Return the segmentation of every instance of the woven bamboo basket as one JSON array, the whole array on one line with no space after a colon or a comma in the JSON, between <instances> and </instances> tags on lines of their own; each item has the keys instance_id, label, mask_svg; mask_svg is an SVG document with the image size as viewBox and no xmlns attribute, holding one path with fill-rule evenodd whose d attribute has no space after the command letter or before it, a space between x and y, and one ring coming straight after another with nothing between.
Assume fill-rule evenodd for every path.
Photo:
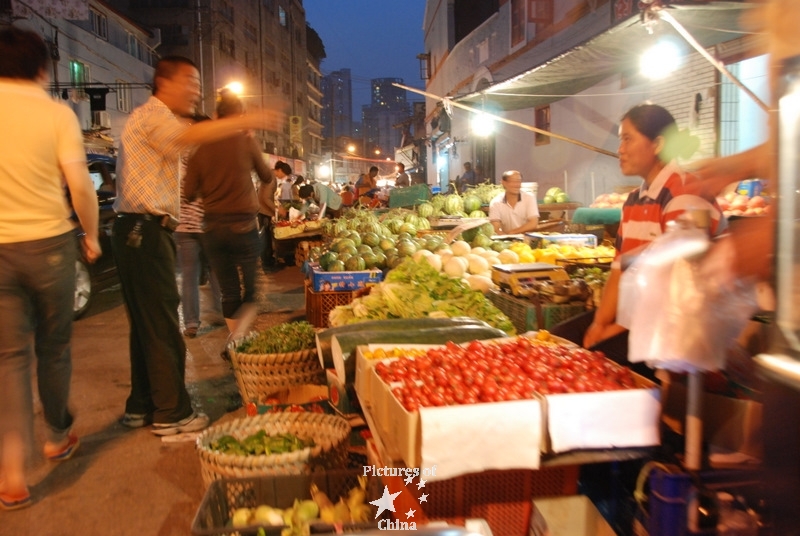
<instances>
[{"instance_id":1,"label":"woven bamboo basket","mask_svg":"<svg viewBox=\"0 0 800 536\"><path fill-rule=\"evenodd\" d=\"M244 404L249 402L263 403L265 399L282 390L294 386L312 384L325 384L325 373L321 367L315 348L296 352L273 354L253 354L237 352L236 348L239 342L229 344L228 349L238 387Z\"/></svg>"},{"instance_id":2,"label":"woven bamboo basket","mask_svg":"<svg viewBox=\"0 0 800 536\"><path fill-rule=\"evenodd\" d=\"M200 460L202 477L206 488L215 480L226 478L238 478L267 476L308 474L318 467L326 469L341 469L346 465L347 453L347 441L351 430L347 420L335 415L312 413L296 413L284 412L241 418L210 427L197 438L196 445ZM268 435L290 433L304 440L313 440L314 445L294 452L281 454L245 456L221 453L210 448L211 443L227 434L241 440L264 429Z\"/></svg>"}]
</instances>

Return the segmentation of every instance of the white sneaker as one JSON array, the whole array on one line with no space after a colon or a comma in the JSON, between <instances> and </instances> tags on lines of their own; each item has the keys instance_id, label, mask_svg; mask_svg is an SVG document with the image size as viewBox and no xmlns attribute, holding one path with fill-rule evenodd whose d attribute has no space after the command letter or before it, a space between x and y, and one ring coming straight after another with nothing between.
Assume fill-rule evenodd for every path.
<instances>
[{"instance_id":1,"label":"white sneaker","mask_svg":"<svg viewBox=\"0 0 800 536\"><path fill-rule=\"evenodd\" d=\"M174 435L182 433L199 431L207 428L210 423L209 417L203 413L199 413L195 411L189 416L175 423L153 423L152 433L159 436L163 436Z\"/></svg>"}]
</instances>

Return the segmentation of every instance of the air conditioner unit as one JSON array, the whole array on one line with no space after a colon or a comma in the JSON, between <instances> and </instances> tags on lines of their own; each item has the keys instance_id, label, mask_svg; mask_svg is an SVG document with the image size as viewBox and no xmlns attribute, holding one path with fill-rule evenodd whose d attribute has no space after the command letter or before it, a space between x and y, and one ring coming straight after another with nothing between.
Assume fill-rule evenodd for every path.
<instances>
[{"instance_id":1,"label":"air conditioner unit","mask_svg":"<svg viewBox=\"0 0 800 536\"><path fill-rule=\"evenodd\" d=\"M111 117L109 111L94 111L93 114L93 124L102 128L111 128Z\"/></svg>"}]
</instances>

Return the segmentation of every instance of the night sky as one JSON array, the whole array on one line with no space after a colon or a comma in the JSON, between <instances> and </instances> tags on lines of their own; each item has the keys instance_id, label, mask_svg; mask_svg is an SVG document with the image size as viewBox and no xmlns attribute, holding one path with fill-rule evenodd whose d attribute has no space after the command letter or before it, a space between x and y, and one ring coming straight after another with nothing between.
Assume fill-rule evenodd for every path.
<instances>
[{"instance_id":1,"label":"night sky","mask_svg":"<svg viewBox=\"0 0 800 536\"><path fill-rule=\"evenodd\" d=\"M422 27L426 0L303 0L307 23L319 34L324 44L327 57L322 61L321 68L324 75L348 67L351 71L354 104L353 108L354 120L361 121L361 106L370 103L369 83L372 78L402 78L407 86L424 89L424 84L419 75L419 61L415 56L424 52ZM418 94L408 93L408 101L420 101L425 99Z\"/></svg>"}]
</instances>

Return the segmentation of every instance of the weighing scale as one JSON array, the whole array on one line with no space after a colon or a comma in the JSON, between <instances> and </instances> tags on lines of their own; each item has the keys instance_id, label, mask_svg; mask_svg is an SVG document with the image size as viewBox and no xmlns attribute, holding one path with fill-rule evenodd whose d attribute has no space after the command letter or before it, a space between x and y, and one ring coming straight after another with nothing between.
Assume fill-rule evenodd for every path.
<instances>
[{"instance_id":1,"label":"weighing scale","mask_svg":"<svg viewBox=\"0 0 800 536\"><path fill-rule=\"evenodd\" d=\"M528 296L534 292L534 283L543 280L568 280L569 276L563 267L546 263L520 263L518 264L501 264L492 266L492 281L501 289L507 291L516 296Z\"/></svg>"}]
</instances>

